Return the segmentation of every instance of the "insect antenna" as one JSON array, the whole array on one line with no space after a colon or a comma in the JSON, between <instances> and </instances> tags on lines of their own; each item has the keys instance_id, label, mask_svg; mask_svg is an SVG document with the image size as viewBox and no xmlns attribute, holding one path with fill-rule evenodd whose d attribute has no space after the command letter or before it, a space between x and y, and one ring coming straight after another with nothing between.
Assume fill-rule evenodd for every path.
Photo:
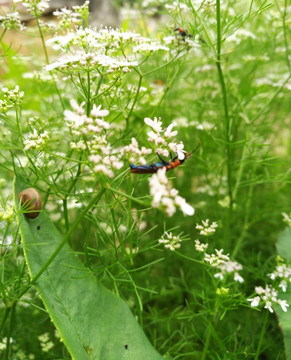
<instances>
[{"instance_id":1,"label":"insect antenna","mask_svg":"<svg viewBox=\"0 0 291 360\"><path fill-rule=\"evenodd\" d=\"M201 143L199 139L198 142L198 144L194 150L189 153L186 154L186 159L189 159L192 155L193 153L197 151L200 146Z\"/></svg>"},{"instance_id":2,"label":"insect antenna","mask_svg":"<svg viewBox=\"0 0 291 360\"><path fill-rule=\"evenodd\" d=\"M197 151L201 144L200 140L198 138L198 144L194 150L189 153L192 154Z\"/></svg>"}]
</instances>

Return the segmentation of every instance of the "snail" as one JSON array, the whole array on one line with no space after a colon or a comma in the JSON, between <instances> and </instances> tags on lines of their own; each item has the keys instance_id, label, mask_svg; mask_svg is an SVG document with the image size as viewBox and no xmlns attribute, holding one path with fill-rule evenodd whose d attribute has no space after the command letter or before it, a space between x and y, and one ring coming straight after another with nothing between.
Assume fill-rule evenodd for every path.
<instances>
[{"instance_id":1,"label":"snail","mask_svg":"<svg viewBox=\"0 0 291 360\"><path fill-rule=\"evenodd\" d=\"M39 214L39 212L41 209L42 204L40 195L36 189L32 188L27 188L19 193L18 198L21 202L21 205L24 206L25 210L28 211L32 211L33 212L24 213L27 217L32 219L36 218ZM34 212L31 210L36 210L38 211Z\"/></svg>"}]
</instances>

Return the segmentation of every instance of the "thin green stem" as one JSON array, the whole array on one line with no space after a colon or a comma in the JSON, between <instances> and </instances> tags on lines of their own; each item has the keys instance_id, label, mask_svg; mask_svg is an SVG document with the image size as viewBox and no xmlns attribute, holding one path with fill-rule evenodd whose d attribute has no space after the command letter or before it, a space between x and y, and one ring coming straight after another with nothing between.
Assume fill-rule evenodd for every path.
<instances>
[{"instance_id":1,"label":"thin green stem","mask_svg":"<svg viewBox=\"0 0 291 360\"><path fill-rule=\"evenodd\" d=\"M189 0L189 4L192 9L194 16L198 17L202 26L205 36L207 44L209 45L213 52L214 55L215 53L215 49L213 45L213 42L209 33L207 29L203 20L199 14L196 10L191 0Z\"/></svg>"},{"instance_id":2,"label":"thin green stem","mask_svg":"<svg viewBox=\"0 0 291 360\"><path fill-rule=\"evenodd\" d=\"M45 55L47 65L48 63L49 65L49 59L47 49L45 43L44 37L43 34L39 21L39 17L35 8L35 15L37 23L38 29L41 39Z\"/></svg>"},{"instance_id":3,"label":"thin green stem","mask_svg":"<svg viewBox=\"0 0 291 360\"><path fill-rule=\"evenodd\" d=\"M129 125L129 119L131 115L137 101L141 85L143 77L141 74L140 77L136 93L133 103L129 112L126 118L125 117L126 123L126 129L128 129Z\"/></svg>"},{"instance_id":4,"label":"thin green stem","mask_svg":"<svg viewBox=\"0 0 291 360\"><path fill-rule=\"evenodd\" d=\"M90 86L91 85L90 82L91 82L90 77L90 72L88 69L87 74L87 115L89 118L91 109L91 104L90 95L91 97L90 91L91 93Z\"/></svg>"},{"instance_id":5,"label":"thin green stem","mask_svg":"<svg viewBox=\"0 0 291 360\"><path fill-rule=\"evenodd\" d=\"M291 74L290 74L283 83L278 89L270 100L264 106L250 121L252 123L257 120L260 116L264 114L266 110L278 95L282 90L284 87L288 82L291 77Z\"/></svg>"},{"instance_id":6,"label":"thin green stem","mask_svg":"<svg viewBox=\"0 0 291 360\"><path fill-rule=\"evenodd\" d=\"M2 33L0 38L0 42L2 42L2 40L7 30L8 29L4 29Z\"/></svg>"},{"instance_id":7,"label":"thin green stem","mask_svg":"<svg viewBox=\"0 0 291 360\"><path fill-rule=\"evenodd\" d=\"M15 305L16 307L15 303L11 308L10 321L7 334L6 349L5 356L5 360L11 359L10 358L10 348L11 342L12 336L11 338L12 328L14 324L14 323Z\"/></svg>"},{"instance_id":8,"label":"thin green stem","mask_svg":"<svg viewBox=\"0 0 291 360\"><path fill-rule=\"evenodd\" d=\"M237 241L234 250L232 251L232 255L234 259L235 258L241 247L243 243L243 241L246 235L249 228L249 223L250 211L252 203L253 198L254 184L250 184L248 193L246 197L247 201L246 202L244 214L244 222L242 230L240 235Z\"/></svg>"},{"instance_id":9,"label":"thin green stem","mask_svg":"<svg viewBox=\"0 0 291 360\"><path fill-rule=\"evenodd\" d=\"M230 124L230 120L228 110L228 104L227 95L224 77L221 65L221 36L220 13L220 0L216 0L216 4L217 26L217 57L216 64L218 72L219 78L222 94L225 119L224 123L225 139L226 145L227 167L228 191L229 196L230 200L230 210L232 207L233 202L232 185L231 162L231 147Z\"/></svg>"},{"instance_id":10,"label":"thin green stem","mask_svg":"<svg viewBox=\"0 0 291 360\"><path fill-rule=\"evenodd\" d=\"M152 73L161 69L169 65L170 64L180 55L181 51L180 50L177 54L166 63L162 65L161 66L156 68L152 70L147 72L148 73L141 74L141 76L146 76L152 74Z\"/></svg>"},{"instance_id":11,"label":"thin green stem","mask_svg":"<svg viewBox=\"0 0 291 360\"><path fill-rule=\"evenodd\" d=\"M285 50L287 66L289 70L290 75L291 73L291 66L289 56L289 50L287 38L287 32L288 26L286 26L287 8L287 0L285 0L284 8L283 19L283 30L284 36Z\"/></svg>"},{"instance_id":12,"label":"thin green stem","mask_svg":"<svg viewBox=\"0 0 291 360\"><path fill-rule=\"evenodd\" d=\"M132 200L134 202L147 207L151 206L149 204L142 201L132 196L122 192L118 190L111 187L112 186L107 186L107 189L112 191L113 192L125 197L126 198Z\"/></svg>"},{"instance_id":13,"label":"thin green stem","mask_svg":"<svg viewBox=\"0 0 291 360\"><path fill-rule=\"evenodd\" d=\"M208 326L207 328L206 339L205 341L202 355L201 360L205 360L208 353L209 345L210 345L211 335L211 330L212 330L211 326Z\"/></svg>"},{"instance_id":14,"label":"thin green stem","mask_svg":"<svg viewBox=\"0 0 291 360\"><path fill-rule=\"evenodd\" d=\"M256 354L254 360L258 360L260 354L263 341L265 334L268 321L269 313L269 311L268 310L264 311L266 312L264 321L263 326L261 330L261 332L257 349Z\"/></svg>"},{"instance_id":15,"label":"thin green stem","mask_svg":"<svg viewBox=\"0 0 291 360\"><path fill-rule=\"evenodd\" d=\"M181 257L192 262L200 264L203 264L202 261L197 260L193 258L187 256L183 254L178 252L179 251L175 251L175 255L176 254Z\"/></svg>"},{"instance_id":16,"label":"thin green stem","mask_svg":"<svg viewBox=\"0 0 291 360\"><path fill-rule=\"evenodd\" d=\"M63 198L63 208L64 216L66 231L67 233L69 230L69 221L68 216L67 201L67 196L64 200Z\"/></svg>"}]
</instances>

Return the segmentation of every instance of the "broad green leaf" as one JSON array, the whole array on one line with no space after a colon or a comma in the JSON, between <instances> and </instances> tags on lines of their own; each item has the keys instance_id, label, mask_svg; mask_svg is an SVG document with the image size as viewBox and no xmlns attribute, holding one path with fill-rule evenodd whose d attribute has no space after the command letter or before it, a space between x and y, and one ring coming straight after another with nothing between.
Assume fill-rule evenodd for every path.
<instances>
[{"instance_id":1,"label":"broad green leaf","mask_svg":"<svg viewBox=\"0 0 291 360\"><path fill-rule=\"evenodd\" d=\"M77 258L70 247L66 244L36 283L36 287L47 310L52 320L59 332L73 359L80 360L92 359L97 360L120 360L124 359L139 360L159 360L163 358L152 346L125 302L116 296L98 282ZM35 276L43 266L47 260L61 242L62 236L43 210L36 219L29 219L22 214L18 214L18 218L24 251L31 278ZM28 186L15 179L15 199L18 204L17 194Z\"/></svg>"},{"instance_id":2,"label":"broad green leaf","mask_svg":"<svg viewBox=\"0 0 291 360\"><path fill-rule=\"evenodd\" d=\"M279 319L279 323L281 328L283 332L286 356L287 360L291 360L291 296L290 283L287 289L287 293L280 292L279 297L281 299L285 299L290 306L287 312L285 312L280 308L275 308ZM291 262L291 228L289 227L284 230L280 235L278 239L277 246L277 250L280 256L284 258L289 262Z\"/></svg>"}]
</instances>

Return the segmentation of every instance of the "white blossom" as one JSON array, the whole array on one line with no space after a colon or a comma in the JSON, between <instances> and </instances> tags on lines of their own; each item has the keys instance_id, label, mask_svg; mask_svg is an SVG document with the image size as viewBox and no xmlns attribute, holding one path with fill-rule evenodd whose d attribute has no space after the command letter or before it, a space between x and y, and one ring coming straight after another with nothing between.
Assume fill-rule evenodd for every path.
<instances>
[{"instance_id":1,"label":"white blossom","mask_svg":"<svg viewBox=\"0 0 291 360\"><path fill-rule=\"evenodd\" d=\"M155 117L154 120L149 119L151 118L146 117L144 120L144 121L148 126L152 127L155 132L157 132L157 133L162 131L162 122Z\"/></svg>"},{"instance_id":2,"label":"white blossom","mask_svg":"<svg viewBox=\"0 0 291 360\"><path fill-rule=\"evenodd\" d=\"M274 312L273 307L272 309L273 304L278 304L282 309L285 313L288 309L289 305L286 300L279 299L277 298L278 294L278 291L271 286L270 285L266 285L265 289L261 286L255 287L255 292L257 295L253 298L247 299L247 301L251 302L251 306L253 307L257 307L262 302L264 306L264 308L269 310L272 314Z\"/></svg>"},{"instance_id":3,"label":"white blossom","mask_svg":"<svg viewBox=\"0 0 291 360\"><path fill-rule=\"evenodd\" d=\"M162 205L168 216L172 216L176 211L176 207L180 208L183 213L190 216L194 215L194 208L187 203L185 199L178 195L178 190L171 188L168 182L166 175L166 168L164 167L157 171L157 173L152 175L149 180L150 194L153 196L152 205L155 209L156 208Z\"/></svg>"},{"instance_id":4,"label":"white blossom","mask_svg":"<svg viewBox=\"0 0 291 360\"><path fill-rule=\"evenodd\" d=\"M174 236L171 231L170 233L166 232L162 235L161 239L158 240L160 244L164 244L165 248L167 248L171 250L171 251L175 251L177 249L181 247L181 243L182 239L178 236Z\"/></svg>"},{"instance_id":5,"label":"white blossom","mask_svg":"<svg viewBox=\"0 0 291 360\"><path fill-rule=\"evenodd\" d=\"M196 229L199 230L199 234L204 236L208 236L213 234L218 226L219 225L215 222L211 222L213 223L209 224L209 219L204 220L206 221L202 220L202 225L196 224Z\"/></svg>"}]
</instances>

